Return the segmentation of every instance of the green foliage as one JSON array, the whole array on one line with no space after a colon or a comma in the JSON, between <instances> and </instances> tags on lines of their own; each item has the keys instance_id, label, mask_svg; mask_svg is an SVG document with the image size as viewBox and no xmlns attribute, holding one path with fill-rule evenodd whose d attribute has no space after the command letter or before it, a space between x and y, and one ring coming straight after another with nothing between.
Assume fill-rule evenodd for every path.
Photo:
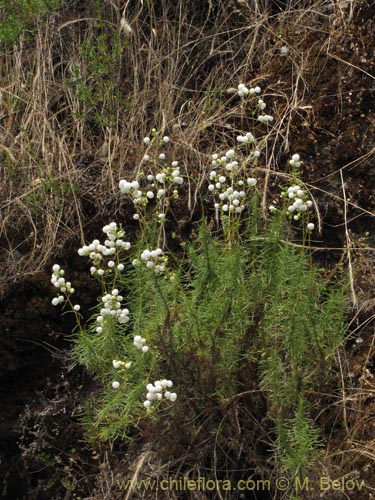
<instances>
[{"instance_id":1,"label":"green foliage","mask_svg":"<svg viewBox=\"0 0 375 500\"><path fill-rule=\"evenodd\" d=\"M243 236L243 241L228 246L216 235L209 232L205 221L200 225L198 237L171 266L171 275L158 276L141 266L125 272L115 286L126 291L128 308L132 311L133 323L125 328L116 327L99 336L93 329L83 330L76 338L76 354L80 362L105 382L106 387L91 408L90 426L92 435L102 439L128 438L132 425L144 416L143 401L147 382L168 374L176 382L179 392L179 404L183 407L190 398L198 398L202 410L208 398L219 405L250 387L256 377L268 401L270 417L274 418L277 435L277 448L283 467L295 477L312 464L318 450L319 433L310 414L309 400L321 383L329 379L335 352L342 342L344 328L345 286L333 286L321 270L311 263L308 250L304 252L280 241L280 220L271 224L249 225L251 231ZM115 376L110 364L113 359L132 360L132 368L125 373L119 391L109 390L110 382ZM134 335L145 337L155 355L142 354L130 343ZM140 248L145 248L145 242L140 241Z\"/></svg>"},{"instance_id":2,"label":"green foliage","mask_svg":"<svg viewBox=\"0 0 375 500\"><path fill-rule=\"evenodd\" d=\"M82 120L90 120L97 125L112 126L116 124L122 109L129 109L131 102L123 98L124 94L121 88L121 75L124 51L127 45L127 41L123 36L120 28L110 27L100 20L100 11L98 11L99 18L97 23L95 37L91 34L82 42L79 65L72 65L70 78L65 81L78 101L78 107L74 112L75 117Z\"/></svg>"},{"instance_id":3,"label":"green foliage","mask_svg":"<svg viewBox=\"0 0 375 500\"><path fill-rule=\"evenodd\" d=\"M101 390L87 406L84 418L90 437L97 440L130 440L138 426L151 426L165 419L168 430L189 412L191 418L199 420L209 406L221 411L242 394L261 392L265 401L266 417L274 422L275 462L294 479L307 472L318 455L321 439L312 400L322 384L328 383L335 371L335 354L344 341L347 286L345 280L332 282L330 275L313 263L308 243L313 225L309 221L307 192L295 185L283 191L278 209L274 207L269 217L261 214L259 197L254 189L257 179L244 175L243 167L255 156L246 144L246 157L240 151L228 150L228 158L242 160L230 170L226 168L228 160L217 158L211 179L221 179L209 190L222 201L215 203L216 214L212 217L210 210L196 226L192 240L181 244L174 252L168 251L168 216L172 203L178 201L178 186L182 183L177 162L168 163L165 152L169 137L159 141L155 130L152 137L145 140L150 153L146 161L163 170L150 176L140 172L134 182L120 181L120 190L133 199L140 230L129 258L123 255L125 231L114 222L102 228L108 237L106 247L114 249L109 263L105 247L98 252L92 250L98 243L80 249L80 255L87 255L94 265L90 272L99 278L102 297L87 327L82 328L78 312L79 331L74 337L76 358L99 382ZM172 379L178 398L176 402L162 396L156 401L147 393L146 386L161 380L167 381L166 376ZM225 421L210 419L205 423L208 432L219 436L229 434ZM293 220L302 226L302 246L291 242L293 232L290 220L294 212ZM129 321L119 325L115 311L123 300L130 312ZM112 316L102 305L114 300L113 296L120 297ZM292 213L286 199L296 199ZM254 405L260 403L258 395L249 397ZM153 149L164 148L162 155L154 154ZM62 277L58 265L54 280ZM173 234L183 243L184 234ZM230 210L231 199L237 201Z\"/></svg>"},{"instance_id":4,"label":"green foliage","mask_svg":"<svg viewBox=\"0 0 375 500\"><path fill-rule=\"evenodd\" d=\"M35 22L39 16L45 15L57 9L63 2L62 0L3 0L0 3L1 18L0 25L0 44L4 44L5 48L17 40L21 33L25 31L31 33L35 32Z\"/></svg>"}]
</instances>

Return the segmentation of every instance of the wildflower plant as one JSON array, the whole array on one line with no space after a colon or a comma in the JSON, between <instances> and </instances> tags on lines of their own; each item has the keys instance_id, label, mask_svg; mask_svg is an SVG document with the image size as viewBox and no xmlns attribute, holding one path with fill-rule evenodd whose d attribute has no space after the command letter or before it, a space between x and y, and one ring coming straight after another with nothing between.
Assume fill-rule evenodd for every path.
<instances>
[{"instance_id":1,"label":"wildflower plant","mask_svg":"<svg viewBox=\"0 0 375 500\"><path fill-rule=\"evenodd\" d=\"M146 152L142 159L142 166L144 167L138 174L134 180L130 181L122 178L119 182L119 187L122 194L126 195L130 198L135 210L133 215L133 219L139 221L142 234L145 235L147 226L150 222L150 218L160 225L159 236L158 240L160 240L162 233L162 229L169 211L172 202L179 199L179 192L184 180L177 160L169 158L168 147L171 143L169 136L164 136L159 140L158 133L154 128L151 134L151 138L147 136L143 139L143 143L146 147Z\"/></svg>"},{"instance_id":2,"label":"wildflower plant","mask_svg":"<svg viewBox=\"0 0 375 500\"><path fill-rule=\"evenodd\" d=\"M167 248L168 216L172 203L178 202L184 179L179 165L169 152L170 139L154 130L143 141L146 150L135 178L119 180L119 195L131 201L133 212L129 217L139 222L139 232L132 243L126 240L126 227L113 222L103 226L104 242L97 240L78 249L79 255L88 258L91 276L98 280L101 290L97 308L83 327L79 310L70 298L74 290L57 264L53 266L52 284L59 290L52 303L57 306L67 301L79 320L74 351L77 358L101 383L102 391L86 413L86 422L94 439L129 439L133 429L142 422L163 419L185 421L190 401L194 401L195 420L206 412L208 404L221 410L244 394L262 393L267 409L267 415L274 423L276 454L280 464L294 478L309 467L319 452L319 432L310 403L310 397L330 374L335 361L335 354L343 340L346 284L333 286L328 275L312 264L310 250L287 244L291 223L301 224L304 244L314 229L313 216L314 205L301 179L302 159L295 153L289 162L291 185L283 187L280 198L273 201L268 217L261 217L257 192L261 179L258 163L262 157L262 145L256 138L257 126L270 126L272 120L264 111L266 106L259 87L249 88L240 83L237 96L242 100L252 99L257 124L252 132L243 132L234 139L234 147L212 155L208 181L201 194L207 208L191 242L185 242L173 256ZM204 421L208 433L216 434L218 424L214 412ZM259 394L248 401L256 407L260 405ZM223 230L214 232L214 221L219 223Z\"/></svg>"}]
</instances>

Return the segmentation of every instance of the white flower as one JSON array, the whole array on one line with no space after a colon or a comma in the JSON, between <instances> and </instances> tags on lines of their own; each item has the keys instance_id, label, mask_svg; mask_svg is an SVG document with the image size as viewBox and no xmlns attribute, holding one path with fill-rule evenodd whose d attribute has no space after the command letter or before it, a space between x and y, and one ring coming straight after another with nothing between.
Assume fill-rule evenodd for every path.
<instances>
[{"instance_id":1,"label":"white flower","mask_svg":"<svg viewBox=\"0 0 375 500\"><path fill-rule=\"evenodd\" d=\"M73 309L76 311L79 311L81 307L79 306L81 305L76 304L78 305L74 305Z\"/></svg>"},{"instance_id":2,"label":"white flower","mask_svg":"<svg viewBox=\"0 0 375 500\"><path fill-rule=\"evenodd\" d=\"M169 400L173 402L176 401L177 397L177 394L175 393L171 393L169 399Z\"/></svg>"},{"instance_id":3,"label":"white flower","mask_svg":"<svg viewBox=\"0 0 375 500\"><path fill-rule=\"evenodd\" d=\"M147 154L145 154L143 158L143 162L144 160L146 162L150 160L150 156Z\"/></svg>"},{"instance_id":4,"label":"white flower","mask_svg":"<svg viewBox=\"0 0 375 500\"><path fill-rule=\"evenodd\" d=\"M313 231L315 227L314 223L309 223L307 224L307 228L309 231Z\"/></svg>"},{"instance_id":5,"label":"white flower","mask_svg":"<svg viewBox=\"0 0 375 500\"><path fill-rule=\"evenodd\" d=\"M155 178L158 182L163 183L164 183L165 177L165 173L160 173L156 174Z\"/></svg>"},{"instance_id":6,"label":"white flower","mask_svg":"<svg viewBox=\"0 0 375 500\"><path fill-rule=\"evenodd\" d=\"M258 105L259 109L264 110L266 107L266 103L261 99L258 100Z\"/></svg>"},{"instance_id":7,"label":"white flower","mask_svg":"<svg viewBox=\"0 0 375 500\"><path fill-rule=\"evenodd\" d=\"M287 56L289 52L289 48L286 46L282 46L280 49L280 55L283 56Z\"/></svg>"},{"instance_id":8,"label":"white flower","mask_svg":"<svg viewBox=\"0 0 375 500\"><path fill-rule=\"evenodd\" d=\"M57 298L53 298L52 301L52 305L56 306L60 303L58 298L56 297Z\"/></svg>"},{"instance_id":9,"label":"white flower","mask_svg":"<svg viewBox=\"0 0 375 500\"><path fill-rule=\"evenodd\" d=\"M151 401L147 400L145 400L143 404L146 409L150 408L151 404Z\"/></svg>"},{"instance_id":10,"label":"white flower","mask_svg":"<svg viewBox=\"0 0 375 500\"><path fill-rule=\"evenodd\" d=\"M118 381L114 381L112 382L112 386L114 389L118 389L120 387L120 383Z\"/></svg>"},{"instance_id":11,"label":"white flower","mask_svg":"<svg viewBox=\"0 0 375 500\"><path fill-rule=\"evenodd\" d=\"M123 179L119 181L119 186L121 193L126 194L124 193L129 193L131 189L131 183Z\"/></svg>"},{"instance_id":12,"label":"white flower","mask_svg":"<svg viewBox=\"0 0 375 500\"><path fill-rule=\"evenodd\" d=\"M150 142L150 138L149 137L145 137L143 140L144 144L148 145Z\"/></svg>"},{"instance_id":13,"label":"white flower","mask_svg":"<svg viewBox=\"0 0 375 500\"><path fill-rule=\"evenodd\" d=\"M229 149L231 150L228 150L225 154L226 157L230 159L234 157L235 155L235 151L233 149Z\"/></svg>"},{"instance_id":14,"label":"white flower","mask_svg":"<svg viewBox=\"0 0 375 500\"><path fill-rule=\"evenodd\" d=\"M244 97L245 95L249 94L249 89L242 83L241 82L238 86L238 92L237 92L240 97Z\"/></svg>"},{"instance_id":15,"label":"white flower","mask_svg":"<svg viewBox=\"0 0 375 500\"><path fill-rule=\"evenodd\" d=\"M248 186L252 187L256 185L257 184L257 180L254 178L248 178L247 181Z\"/></svg>"},{"instance_id":16,"label":"white flower","mask_svg":"<svg viewBox=\"0 0 375 500\"><path fill-rule=\"evenodd\" d=\"M113 367L116 369L120 368L121 364L121 362L117 360L113 360L112 363Z\"/></svg>"},{"instance_id":17,"label":"white flower","mask_svg":"<svg viewBox=\"0 0 375 500\"><path fill-rule=\"evenodd\" d=\"M139 218L139 214L135 213L137 214L133 214L133 219L135 220L139 220L140 216Z\"/></svg>"},{"instance_id":18,"label":"white flower","mask_svg":"<svg viewBox=\"0 0 375 500\"><path fill-rule=\"evenodd\" d=\"M152 191L148 191L146 194L147 198L149 199L153 199L154 197L154 193Z\"/></svg>"},{"instance_id":19,"label":"white flower","mask_svg":"<svg viewBox=\"0 0 375 500\"><path fill-rule=\"evenodd\" d=\"M121 263L117 265L117 269L120 271L123 271L124 269L124 264Z\"/></svg>"},{"instance_id":20,"label":"white flower","mask_svg":"<svg viewBox=\"0 0 375 500\"><path fill-rule=\"evenodd\" d=\"M57 272L56 273L60 271L61 268L60 267L58 264L54 264L52 268L53 272Z\"/></svg>"},{"instance_id":21,"label":"white flower","mask_svg":"<svg viewBox=\"0 0 375 500\"><path fill-rule=\"evenodd\" d=\"M161 160L165 160L166 159L166 155L164 153L160 153L162 154L159 154L159 159Z\"/></svg>"},{"instance_id":22,"label":"white flower","mask_svg":"<svg viewBox=\"0 0 375 500\"><path fill-rule=\"evenodd\" d=\"M145 353L147 353L149 349L148 346L143 346L142 348L142 352Z\"/></svg>"},{"instance_id":23,"label":"white flower","mask_svg":"<svg viewBox=\"0 0 375 500\"><path fill-rule=\"evenodd\" d=\"M168 136L164 136L163 139L163 141L166 145L170 140L170 138Z\"/></svg>"}]
</instances>

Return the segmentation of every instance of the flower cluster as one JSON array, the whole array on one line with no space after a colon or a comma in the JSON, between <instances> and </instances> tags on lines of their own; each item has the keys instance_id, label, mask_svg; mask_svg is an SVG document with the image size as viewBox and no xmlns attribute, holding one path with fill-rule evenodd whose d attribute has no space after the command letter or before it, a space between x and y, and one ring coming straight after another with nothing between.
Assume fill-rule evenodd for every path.
<instances>
[{"instance_id":1,"label":"flower cluster","mask_svg":"<svg viewBox=\"0 0 375 500\"><path fill-rule=\"evenodd\" d=\"M222 157L217 154L212 155L212 165L215 169L210 172L209 177L210 183L207 189L216 196L216 200L214 206L216 210L220 209L225 214L231 213L240 214L245 208L244 200L246 196L245 187L254 187L257 182L255 178L251 177L244 178L239 178L240 163L237 159L237 154L234 149L229 149Z\"/></svg>"},{"instance_id":2,"label":"flower cluster","mask_svg":"<svg viewBox=\"0 0 375 500\"><path fill-rule=\"evenodd\" d=\"M143 262L148 269L152 269L158 274L163 273L166 269L167 258L164 254L163 249L158 248L154 250L145 249L141 254L140 259L135 259L131 262L134 266L138 266Z\"/></svg>"},{"instance_id":3,"label":"flower cluster","mask_svg":"<svg viewBox=\"0 0 375 500\"><path fill-rule=\"evenodd\" d=\"M255 138L251 132L249 132L244 135L241 135L237 136L237 142L241 144L246 144L253 143L255 140Z\"/></svg>"},{"instance_id":4,"label":"flower cluster","mask_svg":"<svg viewBox=\"0 0 375 500\"><path fill-rule=\"evenodd\" d=\"M177 397L177 394L168 390L170 388L173 386L173 382L170 380L164 379L162 380L158 380L154 382L154 384L149 383L146 387L147 390L146 399L143 404L146 409L150 408L153 401L159 401L163 399L163 397L168 400L172 402L176 401Z\"/></svg>"},{"instance_id":5,"label":"flower cluster","mask_svg":"<svg viewBox=\"0 0 375 500\"><path fill-rule=\"evenodd\" d=\"M138 175L137 179L130 181L122 178L119 182L119 187L122 194L127 194L131 199L137 211L132 217L136 220L140 219L139 209L144 209L152 201L155 203L158 214L158 220L162 222L165 218L165 214L170 199L176 199L179 197L178 188L182 185L184 181L177 161L168 162L166 153L161 153L157 152L155 156L149 152L143 156L143 163L155 165L160 169L159 172L146 174L142 172ZM170 141L169 136L164 136L159 143L155 142L157 133L154 128L152 134L155 138L145 137L142 141L150 148L158 145L163 146L167 145Z\"/></svg>"},{"instance_id":6,"label":"flower cluster","mask_svg":"<svg viewBox=\"0 0 375 500\"><path fill-rule=\"evenodd\" d=\"M102 297L102 302L104 306L101 308L100 313L96 320L100 326L95 330L99 333L102 333L103 329L102 325L107 317L110 318L115 318L120 324L124 324L129 322L129 310L125 308L121 310L121 302L123 298L119 293L118 289L113 289L111 294L107 294Z\"/></svg>"},{"instance_id":7,"label":"flower cluster","mask_svg":"<svg viewBox=\"0 0 375 500\"><path fill-rule=\"evenodd\" d=\"M130 369L132 362L126 362L118 360L113 360L112 363L113 367L116 369L122 368L123 369Z\"/></svg>"},{"instance_id":8,"label":"flower cluster","mask_svg":"<svg viewBox=\"0 0 375 500\"><path fill-rule=\"evenodd\" d=\"M302 160L301 162L300 155L298 154L293 154L291 160L289 160L289 165L293 167L298 168L302 165Z\"/></svg>"},{"instance_id":9,"label":"flower cluster","mask_svg":"<svg viewBox=\"0 0 375 500\"><path fill-rule=\"evenodd\" d=\"M70 282L67 282L64 277L64 271L58 264L54 264L52 268L53 272L51 278L51 282L55 287L59 289L60 293L58 296L52 299L52 305L56 306L65 301L64 295L61 295L61 293L67 296L71 295L75 291ZM73 307L76 312L81 308L78 305Z\"/></svg>"},{"instance_id":10,"label":"flower cluster","mask_svg":"<svg viewBox=\"0 0 375 500\"><path fill-rule=\"evenodd\" d=\"M243 83L240 83L238 86L238 90L237 92L240 97L251 96L255 96L255 95L260 93L261 92L261 88L259 86L253 87L255 88L249 87L251 88L246 87Z\"/></svg>"},{"instance_id":11,"label":"flower cluster","mask_svg":"<svg viewBox=\"0 0 375 500\"><path fill-rule=\"evenodd\" d=\"M122 371L124 371L126 369L130 369L132 362L126 362L118 360L114 360L113 359L112 364L115 369L119 369ZM118 389L120 386L120 382L116 380L112 382L112 386L114 389Z\"/></svg>"},{"instance_id":12,"label":"flower cluster","mask_svg":"<svg viewBox=\"0 0 375 500\"><path fill-rule=\"evenodd\" d=\"M248 96L252 97L260 93L262 89L258 86L254 87L255 88L250 87L250 88L246 87L243 83L239 83L237 92L240 97L244 97ZM263 113L257 117L257 120L262 123L269 123L273 121L273 117L263 112L266 107L266 104L263 99L258 99L257 104L257 108ZM241 142L243 141L238 141Z\"/></svg>"},{"instance_id":13,"label":"flower cluster","mask_svg":"<svg viewBox=\"0 0 375 500\"><path fill-rule=\"evenodd\" d=\"M273 121L273 117L271 115L263 114L259 116L258 117L258 121L260 121L262 123L272 122ZM266 103L262 100L264 99L258 99L257 106L263 112L266 107Z\"/></svg>"},{"instance_id":14,"label":"flower cluster","mask_svg":"<svg viewBox=\"0 0 375 500\"><path fill-rule=\"evenodd\" d=\"M308 210L308 208L311 208L313 204L311 200L309 200L306 192L298 185L295 185L288 188L287 192L287 196L289 200L293 200L293 204L289 205L287 209L290 214L294 214L293 216L294 220L299 220L302 214Z\"/></svg>"},{"instance_id":15,"label":"flower cluster","mask_svg":"<svg viewBox=\"0 0 375 500\"><path fill-rule=\"evenodd\" d=\"M78 254L81 256L88 256L92 263L93 264L90 269L91 274L96 274L100 276L104 275L105 271L104 267L111 269L116 267L120 271L124 270L124 265L121 263L116 265L114 257L121 249L129 250L131 246L130 242L124 240L125 231L114 222L111 223L103 227L103 231L106 235L107 239L105 240L104 245L100 243L100 241L96 239L89 245L85 245L78 250ZM107 261L105 261L105 257L108 257Z\"/></svg>"},{"instance_id":16,"label":"flower cluster","mask_svg":"<svg viewBox=\"0 0 375 500\"><path fill-rule=\"evenodd\" d=\"M273 116L265 114L258 116L258 121L262 123L268 123L273 121Z\"/></svg>"},{"instance_id":17,"label":"flower cluster","mask_svg":"<svg viewBox=\"0 0 375 500\"><path fill-rule=\"evenodd\" d=\"M149 349L147 345L145 345L146 341L147 340L139 335L136 335L134 338L134 342L133 342L136 347L144 353L148 352Z\"/></svg>"}]
</instances>

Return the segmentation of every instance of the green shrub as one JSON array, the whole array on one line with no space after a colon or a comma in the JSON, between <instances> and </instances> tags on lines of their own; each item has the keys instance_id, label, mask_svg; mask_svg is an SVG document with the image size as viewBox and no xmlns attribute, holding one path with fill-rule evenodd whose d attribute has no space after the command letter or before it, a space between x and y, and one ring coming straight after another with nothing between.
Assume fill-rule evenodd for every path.
<instances>
[{"instance_id":1,"label":"green shrub","mask_svg":"<svg viewBox=\"0 0 375 500\"><path fill-rule=\"evenodd\" d=\"M74 337L76 359L100 382L101 390L86 408L85 420L91 438L97 440L128 440L136 435L136 428L166 420L164 439L168 440L168 431L188 413L193 420L202 418L208 434L227 435L225 419L203 418L208 406L225 413L229 403L237 400L241 394L249 394L253 405L259 405L259 393L265 403L262 418L270 418L274 424L274 452L276 463L294 479L307 471L318 455L321 439L312 401L314 395L335 371L335 354L343 341L345 329L346 281L333 283L329 274L313 263L308 245L314 226L311 219L312 202L297 175L302 164L298 154L290 160L292 185L283 189L279 201L270 207L270 214L265 216L261 210L257 186L256 169L260 148L252 134L237 137L238 146L226 152L224 156L214 155L208 191L202 194L206 208L190 242L184 234L178 234L181 243L173 252L168 249L172 231L172 208L178 203L184 180L177 162L168 157L169 137L160 138L155 129L144 141L148 151L143 160L143 169L133 181L122 179L119 184L120 190L135 206L134 220L139 221L140 229L134 248L126 241L124 228L113 222L103 228L106 240L103 244L96 240L80 249L78 254L89 257L91 274L97 278L101 287L101 300L87 326L82 326L79 307L73 304L71 286L58 265L54 266L52 282L59 290L54 305L67 300L76 315L79 328ZM301 233L302 246L291 242L292 226ZM270 122L273 117L269 117L258 121ZM257 106L263 111L262 103L258 99Z\"/></svg>"},{"instance_id":2,"label":"green shrub","mask_svg":"<svg viewBox=\"0 0 375 500\"><path fill-rule=\"evenodd\" d=\"M26 31L32 33L35 29L35 22L39 16L43 16L56 9L63 3L63 0L6 0L0 1L1 18L0 23L0 44L4 44L5 48L17 40L21 33Z\"/></svg>"}]
</instances>

